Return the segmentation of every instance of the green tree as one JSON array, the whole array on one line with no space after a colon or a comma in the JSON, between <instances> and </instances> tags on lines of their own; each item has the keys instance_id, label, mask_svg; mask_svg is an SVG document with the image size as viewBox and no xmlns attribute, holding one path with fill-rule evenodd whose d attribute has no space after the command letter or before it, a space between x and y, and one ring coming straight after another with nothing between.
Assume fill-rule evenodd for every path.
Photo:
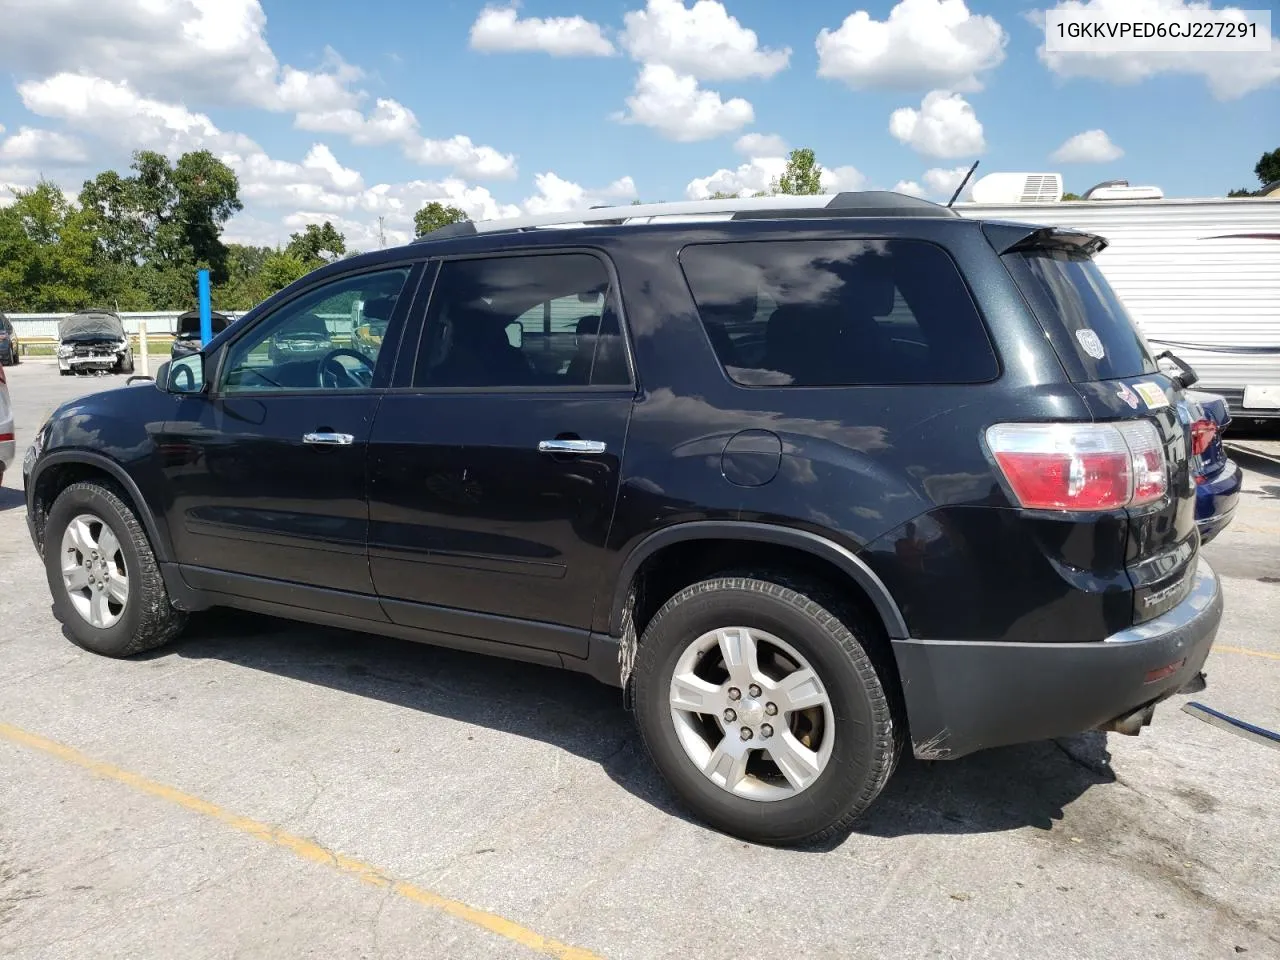
<instances>
[{"instance_id":1,"label":"green tree","mask_svg":"<svg viewBox=\"0 0 1280 960\"><path fill-rule=\"evenodd\" d=\"M14 203L0 210L0 301L7 309L17 311L62 311L79 309L89 305L95 266L94 237L84 211L72 204L57 186L42 180L35 188L16 191Z\"/></svg>"},{"instance_id":2,"label":"green tree","mask_svg":"<svg viewBox=\"0 0 1280 960\"><path fill-rule=\"evenodd\" d=\"M1061 199L1065 202L1068 201L1081 201L1081 196L1072 192L1064 192Z\"/></svg>"},{"instance_id":3,"label":"green tree","mask_svg":"<svg viewBox=\"0 0 1280 960\"><path fill-rule=\"evenodd\" d=\"M174 277L150 284L171 302L155 303L155 307L182 306L194 293L196 269L208 268L216 284L227 280L226 247L221 241L221 230L226 221L242 208L237 177L231 169L207 150L183 154L174 165L154 150L134 153L131 176L123 177L114 171L106 171L84 184L79 202L91 219L97 247L107 262L123 266L150 266L153 271L175 271L186 277L190 291L182 294L182 286ZM170 301L175 293L180 299L177 304Z\"/></svg>"},{"instance_id":4,"label":"green tree","mask_svg":"<svg viewBox=\"0 0 1280 960\"><path fill-rule=\"evenodd\" d=\"M733 192L719 191L714 191L708 199L716 200L733 199L738 198L738 194Z\"/></svg>"},{"instance_id":5,"label":"green tree","mask_svg":"<svg viewBox=\"0 0 1280 960\"><path fill-rule=\"evenodd\" d=\"M223 284L215 287L213 294L214 304L218 309L242 311L249 309L266 298L268 294L262 279L262 269L266 259L274 252L268 247L260 247L237 244L227 244L228 280Z\"/></svg>"},{"instance_id":6,"label":"green tree","mask_svg":"<svg viewBox=\"0 0 1280 960\"><path fill-rule=\"evenodd\" d=\"M825 192L821 185L822 167L817 163L813 149L807 148L799 148L790 152L784 173L771 186L771 192L775 194L794 195L817 195Z\"/></svg>"},{"instance_id":7,"label":"green tree","mask_svg":"<svg viewBox=\"0 0 1280 960\"><path fill-rule=\"evenodd\" d=\"M308 224L302 233L292 233L286 252L296 257L313 269L318 266L341 258L346 252L345 236L326 220L322 226Z\"/></svg>"},{"instance_id":8,"label":"green tree","mask_svg":"<svg viewBox=\"0 0 1280 960\"><path fill-rule=\"evenodd\" d=\"M444 226L470 220L466 213L458 207L443 205L436 201L432 201L420 209L415 215L414 220L416 236L420 237Z\"/></svg>"},{"instance_id":9,"label":"green tree","mask_svg":"<svg viewBox=\"0 0 1280 960\"><path fill-rule=\"evenodd\" d=\"M1255 168L1255 173L1261 185L1265 185L1280 180L1280 148L1263 154Z\"/></svg>"},{"instance_id":10,"label":"green tree","mask_svg":"<svg viewBox=\"0 0 1280 960\"><path fill-rule=\"evenodd\" d=\"M294 254L284 251L276 251L268 255L263 262L259 275L264 293L264 298L281 290L310 272L306 263Z\"/></svg>"}]
</instances>

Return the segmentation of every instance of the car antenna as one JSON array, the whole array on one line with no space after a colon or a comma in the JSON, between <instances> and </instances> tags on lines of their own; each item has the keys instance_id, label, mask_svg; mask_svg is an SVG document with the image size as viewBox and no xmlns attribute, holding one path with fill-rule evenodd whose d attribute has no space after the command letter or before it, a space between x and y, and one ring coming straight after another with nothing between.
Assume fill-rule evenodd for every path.
<instances>
[{"instance_id":1,"label":"car antenna","mask_svg":"<svg viewBox=\"0 0 1280 960\"><path fill-rule=\"evenodd\" d=\"M976 169L980 161L975 161L963 179L956 189L946 206L950 209L956 200Z\"/></svg>"}]
</instances>

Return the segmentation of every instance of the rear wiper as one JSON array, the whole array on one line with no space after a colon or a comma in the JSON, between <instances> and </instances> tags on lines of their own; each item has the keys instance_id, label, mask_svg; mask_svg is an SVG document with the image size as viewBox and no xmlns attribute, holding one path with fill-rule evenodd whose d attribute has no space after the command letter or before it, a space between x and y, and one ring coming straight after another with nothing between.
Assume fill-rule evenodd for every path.
<instances>
[{"instance_id":1,"label":"rear wiper","mask_svg":"<svg viewBox=\"0 0 1280 960\"><path fill-rule=\"evenodd\" d=\"M1198 375L1193 368L1170 350L1166 349L1154 357L1158 365L1160 360L1168 360L1179 368L1179 373L1169 375L1170 379L1178 386L1184 389L1188 388L1195 384L1199 379Z\"/></svg>"}]
</instances>

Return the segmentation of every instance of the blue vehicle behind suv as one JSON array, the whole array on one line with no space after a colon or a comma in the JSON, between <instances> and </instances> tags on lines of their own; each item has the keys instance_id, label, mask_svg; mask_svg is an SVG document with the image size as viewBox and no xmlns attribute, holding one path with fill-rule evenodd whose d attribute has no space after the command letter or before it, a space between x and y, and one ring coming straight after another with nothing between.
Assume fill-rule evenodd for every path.
<instances>
[{"instance_id":1,"label":"blue vehicle behind suv","mask_svg":"<svg viewBox=\"0 0 1280 960\"><path fill-rule=\"evenodd\" d=\"M1196 485L1196 521L1203 545L1212 541L1230 525L1237 507L1243 479L1239 466L1227 456L1221 437L1231 421L1227 399L1220 395L1188 390L1184 402L1187 410L1186 423L1190 434L1193 459L1193 475Z\"/></svg>"},{"instance_id":2,"label":"blue vehicle behind suv","mask_svg":"<svg viewBox=\"0 0 1280 960\"><path fill-rule=\"evenodd\" d=\"M929 760L1096 728L1137 734L1156 706L1200 672L1222 615L1219 581L1199 553L1190 435L1177 412L1184 389L1160 370L1091 257L1106 241L1069 230L959 218L949 209L891 193L593 209L576 225L556 216L448 227L412 245L339 261L296 282L150 383L79 399L59 409L42 429L23 466L30 528L46 566L55 611L77 643L107 656L129 656L176 638L189 613L219 604L570 668L622 687L652 758L680 799L713 826L759 842L792 842L845 829L879 794L904 749ZM355 301L382 303L389 323L376 347L298 353L271 349Z\"/></svg>"}]
</instances>

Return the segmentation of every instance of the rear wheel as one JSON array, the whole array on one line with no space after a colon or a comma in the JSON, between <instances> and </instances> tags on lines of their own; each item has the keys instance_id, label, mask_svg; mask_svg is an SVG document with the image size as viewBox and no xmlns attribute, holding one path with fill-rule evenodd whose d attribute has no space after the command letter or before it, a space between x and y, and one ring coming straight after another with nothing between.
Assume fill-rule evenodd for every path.
<instances>
[{"instance_id":1,"label":"rear wheel","mask_svg":"<svg viewBox=\"0 0 1280 960\"><path fill-rule=\"evenodd\" d=\"M885 687L861 641L816 588L779 583L763 577L722 577L691 585L669 600L648 625L638 648L635 672L635 704L640 731L655 762L682 801L701 819L732 835L764 843L789 843L825 837L846 829L874 800L894 769L900 745Z\"/></svg>"},{"instance_id":2,"label":"rear wheel","mask_svg":"<svg viewBox=\"0 0 1280 960\"><path fill-rule=\"evenodd\" d=\"M77 644L93 652L112 657L126 657L157 647L176 637L185 624L186 615L172 606L147 536L133 509L107 483L81 482L67 487L57 498L49 514L45 527L44 560L55 613Z\"/></svg>"}]
</instances>

